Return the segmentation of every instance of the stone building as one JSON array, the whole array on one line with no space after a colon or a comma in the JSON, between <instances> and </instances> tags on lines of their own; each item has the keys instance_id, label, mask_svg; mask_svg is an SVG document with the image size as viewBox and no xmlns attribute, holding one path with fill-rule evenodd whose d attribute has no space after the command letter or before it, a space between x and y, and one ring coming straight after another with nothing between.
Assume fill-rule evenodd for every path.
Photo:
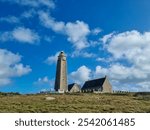
<instances>
[{"instance_id":1,"label":"stone building","mask_svg":"<svg viewBox=\"0 0 150 130\"><path fill-rule=\"evenodd\" d=\"M82 88L82 92L97 92L108 93L112 93L113 91L112 92L112 87L110 83L109 82L108 78L105 76L106 77L102 78L91 80L85 82Z\"/></svg>"},{"instance_id":2,"label":"stone building","mask_svg":"<svg viewBox=\"0 0 150 130\"><path fill-rule=\"evenodd\" d=\"M75 83L68 85L67 80L67 62L65 53L62 51L61 51L58 57L57 64L56 73L55 84L55 88L54 86L55 91L60 92L58 93L71 92L69 93L77 92L81 92L82 89L82 92L96 92L111 93L112 91L112 87L110 83L109 82L108 78L106 76L103 78L96 79L90 80L85 82L81 90L81 86Z\"/></svg>"},{"instance_id":3,"label":"stone building","mask_svg":"<svg viewBox=\"0 0 150 130\"><path fill-rule=\"evenodd\" d=\"M76 92L80 92L81 90L80 84L79 86L77 83L72 83L74 84L69 84L68 87L68 92L72 93Z\"/></svg>"},{"instance_id":4,"label":"stone building","mask_svg":"<svg viewBox=\"0 0 150 130\"><path fill-rule=\"evenodd\" d=\"M55 91L57 91L61 93L66 92L68 91L67 76L67 65L66 56L64 52L62 51L61 51L58 57L57 64L56 72L55 85Z\"/></svg>"}]
</instances>

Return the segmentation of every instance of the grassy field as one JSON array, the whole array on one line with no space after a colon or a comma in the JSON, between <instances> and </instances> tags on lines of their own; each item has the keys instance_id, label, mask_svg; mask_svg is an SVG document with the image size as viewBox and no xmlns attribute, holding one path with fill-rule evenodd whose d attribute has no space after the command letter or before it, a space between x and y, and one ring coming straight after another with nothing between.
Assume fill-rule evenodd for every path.
<instances>
[{"instance_id":1,"label":"grassy field","mask_svg":"<svg viewBox=\"0 0 150 130\"><path fill-rule=\"evenodd\" d=\"M85 94L81 93L79 94L61 94L63 95L57 94L44 94L26 95L22 95L4 94L0 94L0 111L1 113L6 112L6 113L11 112L17 112L24 113L22 112L28 113L32 112L36 113L45 112L51 113L54 112L76 112L74 113L82 112L80 113L89 112L94 112L98 113L98 112L102 113L107 112L130 112L128 113L135 112L146 112L150 113L150 96L149 94L145 95L139 94L97 94L87 93ZM51 100L47 100L47 97L52 97L55 99Z\"/></svg>"}]
</instances>

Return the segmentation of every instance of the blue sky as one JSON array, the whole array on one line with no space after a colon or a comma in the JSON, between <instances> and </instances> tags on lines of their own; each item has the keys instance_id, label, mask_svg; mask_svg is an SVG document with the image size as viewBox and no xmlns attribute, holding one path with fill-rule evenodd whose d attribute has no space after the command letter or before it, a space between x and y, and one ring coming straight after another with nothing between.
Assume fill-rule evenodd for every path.
<instances>
[{"instance_id":1,"label":"blue sky","mask_svg":"<svg viewBox=\"0 0 150 130\"><path fill-rule=\"evenodd\" d=\"M56 66L56 62L58 53L63 50L67 54L68 70L68 83L76 82L82 85L86 80L103 77L103 76L107 75L112 85L114 90L139 91L150 91L150 59L148 54L150 53L150 18L149 14L150 10L150 0L79 0L10 0L0 0L0 91L5 92L35 93L44 90L53 89L54 85Z\"/></svg>"}]
</instances>

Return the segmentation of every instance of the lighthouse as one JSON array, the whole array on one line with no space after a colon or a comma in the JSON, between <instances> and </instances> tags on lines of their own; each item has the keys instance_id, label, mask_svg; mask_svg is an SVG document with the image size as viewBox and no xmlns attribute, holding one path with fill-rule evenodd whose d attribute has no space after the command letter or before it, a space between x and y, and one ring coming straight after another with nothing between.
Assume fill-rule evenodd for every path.
<instances>
[{"instance_id":1,"label":"lighthouse","mask_svg":"<svg viewBox=\"0 0 150 130\"><path fill-rule=\"evenodd\" d=\"M67 76L67 62L65 53L62 51L61 51L58 57L57 64L56 72L55 85L55 89L54 87L55 91L62 92L67 92L68 91Z\"/></svg>"}]
</instances>

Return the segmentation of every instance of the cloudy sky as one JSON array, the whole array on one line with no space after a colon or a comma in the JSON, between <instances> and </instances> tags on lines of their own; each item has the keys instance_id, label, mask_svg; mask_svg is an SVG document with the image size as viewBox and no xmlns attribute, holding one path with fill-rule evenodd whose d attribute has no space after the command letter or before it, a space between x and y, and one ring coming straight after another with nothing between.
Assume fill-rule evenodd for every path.
<instances>
[{"instance_id":1,"label":"cloudy sky","mask_svg":"<svg viewBox=\"0 0 150 130\"><path fill-rule=\"evenodd\" d=\"M150 10L149 6L150 2L149 0L0 0L0 91L6 92L34 93L43 90L53 89L55 77L57 56L62 49L67 54L68 70L68 83L76 82L82 85L86 80L103 77L107 75L112 85L114 90L139 91L150 91L150 16L149 14Z\"/></svg>"}]
</instances>

